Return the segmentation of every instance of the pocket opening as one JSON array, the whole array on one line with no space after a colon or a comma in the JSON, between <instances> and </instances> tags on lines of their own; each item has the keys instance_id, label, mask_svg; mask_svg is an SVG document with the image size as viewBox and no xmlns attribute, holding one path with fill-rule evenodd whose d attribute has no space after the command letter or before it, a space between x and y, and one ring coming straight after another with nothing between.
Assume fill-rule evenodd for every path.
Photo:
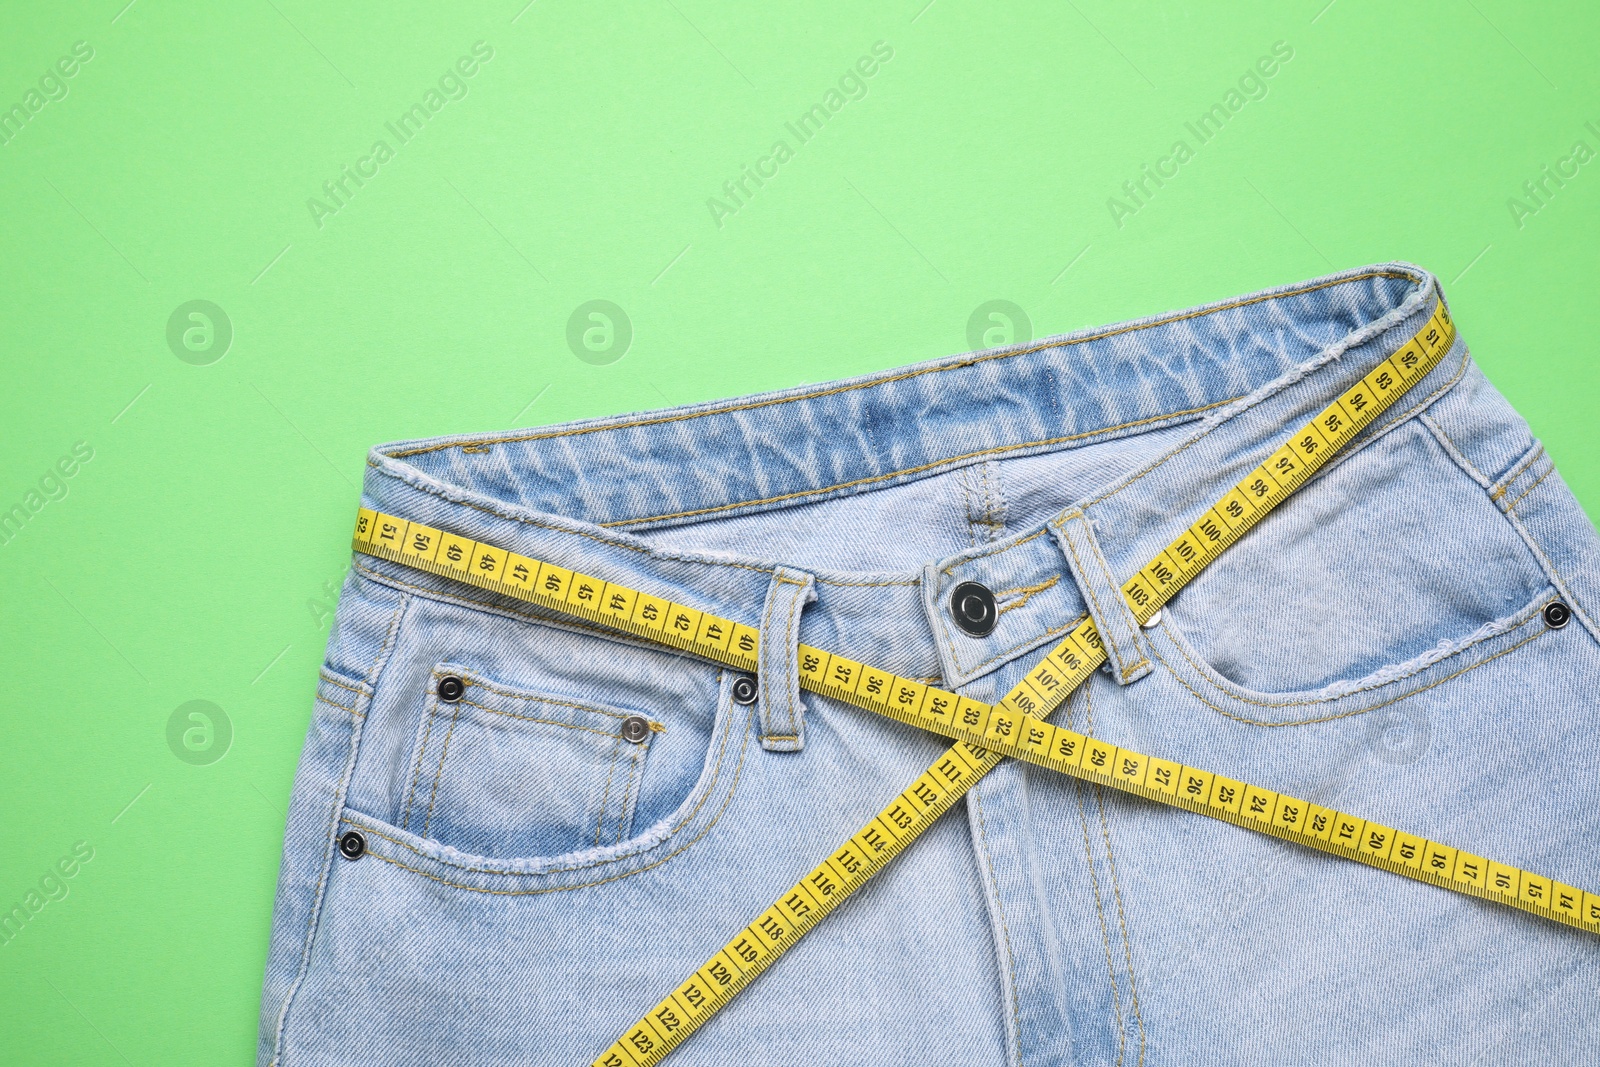
<instances>
[{"instance_id":1,"label":"pocket opening","mask_svg":"<svg viewBox=\"0 0 1600 1067\"><path fill-rule=\"evenodd\" d=\"M547 855L618 843L630 835L652 742L668 728L640 711L508 686L455 663L441 663L435 668L397 807L400 828L458 850L494 857ZM453 700L440 696L439 681L445 678L460 678L463 691ZM639 719L647 725L643 730L630 725Z\"/></svg>"}]
</instances>

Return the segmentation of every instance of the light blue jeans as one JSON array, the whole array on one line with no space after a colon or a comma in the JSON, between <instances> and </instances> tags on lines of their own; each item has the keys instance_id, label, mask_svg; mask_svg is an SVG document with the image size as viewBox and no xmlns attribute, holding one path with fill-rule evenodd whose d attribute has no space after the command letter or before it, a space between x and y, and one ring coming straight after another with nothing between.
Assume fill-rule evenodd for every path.
<instances>
[{"instance_id":1,"label":"light blue jeans","mask_svg":"<svg viewBox=\"0 0 1600 1067\"><path fill-rule=\"evenodd\" d=\"M390 444L371 451L362 504L732 617L760 630L764 657L754 704L734 701L734 672L370 557L356 557L340 603L292 800L265 981L260 1064L585 1064L914 778L946 742L796 688L797 640L989 700L1005 693L1086 610L1105 638L1111 661L1054 718L1107 740L1294 794L1600 892L1600 540L1527 427L1474 366L1463 342L1338 459L1178 595L1151 629L1133 625L1116 588L1299 426L1415 333L1439 299L1436 279L1410 264L1385 264L1175 314L783 392L551 428ZM675 1053L669 1064L1149 1064L1594 1063L1600 1041L1600 937L1010 761ZM993 591L999 618L981 638L954 624L950 591L966 581ZM366 854L344 859L338 841L355 829ZM1548 626L1542 608L1568 604L1570 625Z\"/></svg>"}]
</instances>

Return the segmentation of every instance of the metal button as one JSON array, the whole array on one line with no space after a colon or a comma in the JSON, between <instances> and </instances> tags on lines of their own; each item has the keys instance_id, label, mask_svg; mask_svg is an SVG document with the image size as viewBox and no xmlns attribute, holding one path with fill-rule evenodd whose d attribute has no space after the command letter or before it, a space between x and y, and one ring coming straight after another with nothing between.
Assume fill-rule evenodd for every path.
<instances>
[{"instance_id":1,"label":"metal button","mask_svg":"<svg viewBox=\"0 0 1600 1067\"><path fill-rule=\"evenodd\" d=\"M970 636L981 637L988 635L993 629L997 620L996 603L992 592L977 582L962 582L955 587L951 600L951 614L958 627Z\"/></svg>"},{"instance_id":2,"label":"metal button","mask_svg":"<svg viewBox=\"0 0 1600 1067\"><path fill-rule=\"evenodd\" d=\"M359 831L349 830L340 836L338 843L339 852L345 859L353 861L360 859L366 852L366 842L364 837Z\"/></svg>"},{"instance_id":3,"label":"metal button","mask_svg":"<svg viewBox=\"0 0 1600 1067\"><path fill-rule=\"evenodd\" d=\"M1570 608L1558 600L1547 605L1543 610L1542 615L1547 626L1551 629L1561 629L1569 623L1571 616Z\"/></svg>"},{"instance_id":4,"label":"metal button","mask_svg":"<svg viewBox=\"0 0 1600 1067\"><path fill-rule=\"evenodd\" d=\"M437 687L438 696L441 701L454 703L464 695L465 684L461 678L452 675L440 678Z\"/></svg>"},{"instance_id":5,"label":"metal button","mask_svg":"<svg viewBox=\"0 0 1600 1067\"><path fill-rule=\"evenodd\" d=\"M740 676L732 682L731 693L732 700L739 705L747 706L752 704L756 701L758 694L758 687L756 681L748 676Z\"/></svg>"},{"instance_id":6,"label":"metal button","mask_svg":"<svg viewBox=\"0 0 1600 1067\"><path fill-rule=\"evenodd\" d=\"M651 731L649 721L642 716L635 715L625 718L621 726L621 735L624 740L634 744L642 743L649 735Z\"/></svg>"}]
</instances>

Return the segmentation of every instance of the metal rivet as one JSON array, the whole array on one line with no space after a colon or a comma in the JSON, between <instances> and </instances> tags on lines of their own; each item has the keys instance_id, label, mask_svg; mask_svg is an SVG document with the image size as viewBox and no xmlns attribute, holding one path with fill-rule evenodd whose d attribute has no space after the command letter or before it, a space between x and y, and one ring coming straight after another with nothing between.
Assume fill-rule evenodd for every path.
<instances>
[{"instance_id":1,"label":"metal rivet","mask_svg":"<svg viewBox=\"0 0 1600 1067\"><path fill-rule=\"evenodd\" d=\"M437 693L440 700L446 702L456 702L463 696L465 688L465 684L461 678L452 675L440 678L437 687Z\"/></svg>"},{"instance_id":2,"label":"metal rivet","mask_svg":"<svg viewBox=\"0 0 1600 1067\"><path fill-rule=\"evenodd\" d=\"M624 719L621 728L621 735L624 740L634 744L642 743L649 735L651 731L649 720L641 716L633 715Z\"/></svg>"},{"instance_id":3,"label":"metal rivet","mask_svg":"<svg viewBox=\"0 0 1600 1067\"><path fill-rule=\"evenodd\" d=\"M756 701L758 694L758 687L756 681L748 676L740 676L732 682L731 693L732 700L737 704L745 706L751 705Z\"/></svg>"},{"instance_id":4,"label":"metal rivet","mask_svg":"<svg viewBox=\"0 0 1600 1067\"><path fill-rule=\"evenodd\" d=\"M346 859L352 861L358 860L366 853L366 842L364 837L359 831L349 830L340 836L338 843L339 852Z\"/></svg>"},{"instance_id":5,"label":"metal rivet","mask_svg":"<svg viewBox=\"0 0 1600 1067\"><path fill-rule=\"evenodd\" d=\"M1148 629L1152 629L1160 624L1162 620L1162 612L1158 609L1147 621L1143 623L1143 628Z\"/></svg>"},{"instance_id":6,"label":"metal rivet","mask_svg":"<svg viewBox=\"0 0 1600 1067\"><path fill-rule=\"evenodd\" d=\"M1571 609L1566 605L1558 600L1547 605L1543 610L1542 615L1547 626L1551 629L1562 629L1571 621Z\"/></svg>"},{"instance_id":7,"label":"metal rivet","mask_svg":"<svg viewBox=\"0 0 1600 1067\"><path fill-rule=\"evenodd\" d=\"M984 586L975 582L962 582L955 587L950 602L952 616L958 627L966 633L975 637L987 636L993 630L997 620L996 603L993 593Z\"/></svg>"}]
</instances>

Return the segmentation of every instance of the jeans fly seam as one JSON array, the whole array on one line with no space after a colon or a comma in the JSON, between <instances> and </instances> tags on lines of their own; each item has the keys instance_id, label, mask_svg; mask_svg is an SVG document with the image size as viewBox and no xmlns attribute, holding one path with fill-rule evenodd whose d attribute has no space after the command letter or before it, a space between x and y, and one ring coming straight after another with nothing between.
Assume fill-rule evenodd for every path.
<instances>
[{"instance_id":1,"label":"jeans fly seam","mask_svg":"<svg viewBox=\"0 0 1600 1067\"><path fill-rule=\"evenodd\" d=\"M1146 1048L1146 1038L1131 951L1131 942L1122 900L1106 812L1104 787L1096 783L1096 797L1106 849L1114 902L1116 906L1128 973L1133 1014L1139 1036L1137 1067L1143 1067Z\"/></svg>"},{"instance_id":2,"label":"jeans fly seam","mask_svg":"<svg viewBox=\"0 0 1600 1067\"><path fill-rule=\"evenodd\" d=\"M1114 857L1114 850L1109 832L1106 810L1104 787L1096 783L1095 788L1096 798L1106 850L1113 897L1117 911L1129 981L1133 1015L1139 1037L1139 1046L1136 1063L1138 1067L1143 1067L1146 1049L1146 1038L1131 951L1131 945ZM1119 1035L1119 1062L1122 1058L1121 1045L1121 1035Z\"/></svg>"},{"instance_id":3,"label":"jeans fly seam","mask_svg":"<svg viewBox=\"0 0 1600 1067\"><path fill-rule=\"evenodd\" d=\"M986 823L979 791L975 789L968 794L976 809L985 860L990 872L996 910L1000 919L1010 980L1007 997L1012 1011L1014 1040L1013 1054L1015 1062L1021 1063L1021 1028L1018 998L1015 957L1007 923L998 876L994 866L992 851L987 838Z\"/></svg>"},{"instance_id":4,"label":"jeans fly seam","mask_svg":"<svg viewBox=\"0 0 1600 1067\"><path fill-rule=\"evenodd\" d=\"M1106 810L1104 787L1097 783L1095 787L1097 807L1099 812L1106 852L1114 902L1116 906L1123 943L1129 981L1133 1014L1139 1035L1139 1048L1136 1067L1143 1067L1146 1048L1146 1039L1141 1007L1137 991L1137 983L1131 951L1131 942L1120 890L1120 880L1117 872ZM1086 685L1083 692L1091 726L1093 721L1092 690Z\"/></svg>"},{"instance_id":5,"label":"jeans fly seam","mask_svg":"<svg viewBox=\"0 0 1600 1067\"><path fill-rule=\"evenodd\" d=\"M275 1029L270 1067L277 1067L281 1063L288 1016L295 998L309 968L311 951L335 849L335 832L342 813L359 746L361 724L359 720L352 730L344 772L335 790L325 837L324 856L307 922L300 960L294 977L285 993ZM399 624L411 598L402 593L389 621L387 632L369 669L365 684L370 688L374 686L398 633Z\"/></svg>"},{"instance_id":6,"label":"jeans fly seam","mask_svg":"<svg viewBox=\"0 0 1600 1067\"><path fill-rule=\"evenodd\" d=\"M1086 801L1087 783L1075 779L1073 783L1076 791L1088 872L1102 939L1112 996L1112 1010L1114 1027L1118 1037L1117 1067L1122 1064L1125 1050L1125 1032L1120 1003L1120 997L1109 939L1109 934L1089 832ZM1087 717L1086 734L1092 737L1094 728L1092 710L1086 696ZM1074 694L1069 694L1067 712L1067 728L1072 729L1071 705ZM1087 685L1082 689L1087 695Z\"/></svg>"},{"instance_id":7,"label":"jeans fly seam","mask_svg":"<svg viewBox=\"0 0 1600 1067\"><path fill-rule=\"evenodd\" d=\"M1043 581L1029 585L1004 590L996 594L997 600L1010 594L1016 594L1013 598L997 609L997 617L1017 608L1023 607L1038 593L1053 587L1060 581L1060 574Z\"/></svg>"}]
</instances>

